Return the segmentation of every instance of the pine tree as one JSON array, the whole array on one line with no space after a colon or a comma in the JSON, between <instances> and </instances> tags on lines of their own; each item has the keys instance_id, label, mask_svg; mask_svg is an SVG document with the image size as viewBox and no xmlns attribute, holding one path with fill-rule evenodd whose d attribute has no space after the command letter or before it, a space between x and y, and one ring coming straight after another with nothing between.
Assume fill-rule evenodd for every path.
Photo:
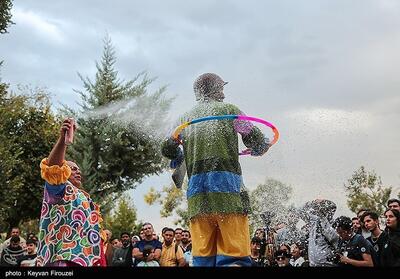
<instances>
[{"instance_id":1,"label":"pine tree","mask_svg":"<svg viewBox=\"0 0 400 279\"><path fill-rule=\"evenodd\" d=\"M383 214L384 210L386 209L386 205L391 193L392 187L384 187L380 177L376 175L374 171L368 173L362 165L359 169L354 172L352 176L344 186L347 193L348 198L347 203L351 211L356 213L361 209L369 209L379 214Z\"/></svg>"},{"instance_id":2,"label":"pine tree","mask_svg":"<svg viewBox=\"0 0 400 279\"><path fill-rule=\"evenodd\" d=\"M152 95L147 93L147 88L154 79L149 79L145 73L138 74L133 80L126 82L121 81L115 68L116 56L110 37L105 37L103 55L100 63L96 63L97 71L94 83L88 78L84 78L80 75L85 91L77 91L82 99L79 112L69 108L63 113L76 116L78 124L75 143L68 148L68 156L80 166L84 178L83 185L95 201L101 204L103 213L108 212L111 208L114 200L127 190L133 189L142 182L144 177L160 173L165 168L166 163L161 154L157 137L143 127L147 123L124 122L118 121L117 117L108 113L97 113L103 109L107 111L107 108L131 101L140 100L140 110L146 112L147 120L163 124L163 118L159 116L168 111L171 101L164 98L164 86Z\"/></svg>"},{"instance_id":3,"label":"pine tree","mask_svg":"<svg viewBox=\"0 0 400 279\"><path fill-rule=\"evenodd\" d=\"M7 29L10 24L14 24L13 23L11 20L11 16L12 17L10 10L11 12L12 5L13 5L11 0L1 0L0 3L0 34L5 33L7 33Z\"/></svg>"}]
</instances>

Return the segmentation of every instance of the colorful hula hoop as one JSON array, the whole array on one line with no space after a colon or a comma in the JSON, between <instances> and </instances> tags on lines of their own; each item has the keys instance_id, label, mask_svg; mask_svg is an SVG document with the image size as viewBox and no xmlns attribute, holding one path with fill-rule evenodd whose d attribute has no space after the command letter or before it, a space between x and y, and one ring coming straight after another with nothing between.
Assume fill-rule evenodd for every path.
<instances>
[{"instance_id":1,"label":"colorful hula hoop","mask_svg":"<svg viewBox=\"0 0 400 279\"><path fill-rule=\"evenodd\" d=\"M179 135L182 131L184 129L190 125L201 122L213 120L225 120L230 119L234 120L234 119L250 121L257 122L265 125L271 128L274 134L274 138L270 144L271 147L273 145L278 141L279 137L279 133L277 129L274 125L267 121L260 118L242 115L222 115L218 116L209 116L195 119L189 122L186 122L182 124L175 129L173 133L173 137L176 141L179 137ZM251 149L246 149L239 153L239 155L247 155L251 153Z\"/></svg>"}]
</instances>

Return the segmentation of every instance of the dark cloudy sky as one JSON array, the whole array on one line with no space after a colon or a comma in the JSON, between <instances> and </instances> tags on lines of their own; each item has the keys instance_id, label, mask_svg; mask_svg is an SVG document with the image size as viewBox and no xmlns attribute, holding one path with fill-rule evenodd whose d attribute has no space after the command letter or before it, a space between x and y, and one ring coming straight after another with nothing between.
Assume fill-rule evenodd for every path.
<instances>
[{"instance_id":1,"label":"dark cloudy sky","mask_svg":"<svg viewBox=\"0 0 400 279\"><path fill-rule=\"evenodd\" d=\"M176 117L195 103L192 88L193 80L203 72L214 72L230 83L225 87L226 101L236 104L249 115L265 118L275 124L281 133L281 140L262 158L241 158L245 183L251 189L270 176L294 187L293 202L297 204L316 197L330 198L338 202L340 213L347 214L343 184L361 164L381 175L384 184L393 186L396 194L400 191L400 78L400 2L395 0L291 1L210 1L166 1L78 0L62 1L25 0L14 1L13 20L16 24L9 28L9 34L0 35L0 60L4 60L0 76L15 89L17 84L45 87L52 93L54 103L72 105L79 98L72 89L83 89L76 72L93 79L95 72L95 61L100 59L102 51L102 40L108 33L115 47L117 58L116 67L122 78L127 80L144 70L151 76L158 77L151 89L167 85L167 96L176 96L171 117ZM143 195L151 185L158 186L169 182L169 175L165 174L157 178L151 178L132 193L141 219L153 219L158 217L158 211L152 208L148 216L144 212ZM167 221L159 221L159 229Z\"/></svg>"}]
</instances>

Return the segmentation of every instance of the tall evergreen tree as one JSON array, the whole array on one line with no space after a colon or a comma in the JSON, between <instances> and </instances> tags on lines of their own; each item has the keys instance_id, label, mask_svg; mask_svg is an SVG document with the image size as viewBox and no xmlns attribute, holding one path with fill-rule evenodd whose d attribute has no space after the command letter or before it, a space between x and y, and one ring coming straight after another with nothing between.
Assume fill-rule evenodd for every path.
<instances>
[{"instance_id":1,"label":"tall evergreen tree","mask_svg":"<svg viewBox=\"0 0 400 279\"><path fill-rule=\"evenodd\" d=\"M80 75L85 91L77 91L82 99L78 112L68 107L66 113L74 115L78 122L78 128L75 142L68 150L70 157L80 165L84 180L84 186L94 199L102 205L102 211L107 213L111 208L112 202L124 191L135 188L142 181L144 177L160 173L166 165L160 153L159 142L152 132L143 127L145 123L119 121L116 114L109 111L110 107L118 107L133 101L141 101L140 105L141 113L148 112L148 119L163 123L163 115L168 111L171 101L164 97L164 87L153 94L147 94L147 88L154 79L149 79L145 73L138 74L134 79L127 82L121 81L115 68L116 56L110 37L105 37L103 55L100 63L96 63L97 71L94 83L88 78L84 78Z\"/></svg>"},{"instance_id":2,"label":"tall evergreen tree","mask_svg":"<svg viewBox=\"0 0 400 279\"><path fill-rule=\"evenodd\" d=\"M0 0L0 34L3 33L7 33L7 29L10 24L14 24L13 23L11 20L12 14L11 16L12 1L10 0Z\"/></svg>"},{"instance_id":3,"label":"tall evergreen tree","mask_svg":"<svg viewBox=\"0 0 400 279\"><path fill-rule=\"evenodd\" d=\"M392 187L385 187L382 182L380 177L373 171L369 172L365 170L364 166L362 166L354 172L352 176L344 186L347 193L348 198L347 203L351 211L357 213L359 209L365 208L369 209L379 214L383 214L384 210L386 209L386 205L391 193Z\"/></svg>"}]
</instances>

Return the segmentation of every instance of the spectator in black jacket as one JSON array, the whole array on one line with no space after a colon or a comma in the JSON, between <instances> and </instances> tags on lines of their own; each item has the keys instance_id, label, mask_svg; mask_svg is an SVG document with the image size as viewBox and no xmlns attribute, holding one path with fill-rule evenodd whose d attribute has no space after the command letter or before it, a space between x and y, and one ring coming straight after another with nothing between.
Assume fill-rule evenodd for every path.
<instances>
[{"instance_id":1,"label":"spectator in black jacket","mask_svg":"<svg viewBox=\"0 0 400 279\"><path fill-rule=\"evenodd\" d=\"M123 246L121 248L117 248L114 252L112 262L112 266L127 266L131 267L133 265L132 256L131 257L132 252L132 248L130 234L126 232L122 232L124 233L121 233L121 241Z\"/></svg>"},{"instance_id":2,"label":"spectator in black jacket","mask_svg":"<svg viewBox=\"0 0 400 279\"><path fill-rule=\"evenodd\" d=\"M12 236L10 239L10 244L4 248L1 254L0 261L0 266L5 266L12 267L12 266L16 267L18 263L17 262L17 258L23 255L24 251L20 244L20 237L18 236Z\"/></svg>"},{"instance_id":3,"label":"spectator in black jacket","mask_svg":"<svg viewBox=\"0 0 400 279\"><path fill-rule=\"evenodd\" d=\"M381 262L382 266L391 266L400 267L400 212L395 209L389 209L385 211L384 215L386 219L386 226L385 231L387 234L387 238L386 242L383 247L384 247L381 256Z\"/></svg>"},{"instance_id":4,"label":"spectator in black jacket","mask_svg":"<svg viewBox=\"0 0 400 279\"><path fill-rule=\"evenodd\" d=\"M363 221L365 228L371 232L371 236L366 239L372 244L372 245L377 255L378 261L376 262L376 266L380 266L381 265L380 261L381 257L381 254L384 248L384 246L387 240L387 235L384 231L380 229L379 222L379 217L377 213L369 211L366 211L361 217L362 223Z\"/></svg>"}]
</instances>

